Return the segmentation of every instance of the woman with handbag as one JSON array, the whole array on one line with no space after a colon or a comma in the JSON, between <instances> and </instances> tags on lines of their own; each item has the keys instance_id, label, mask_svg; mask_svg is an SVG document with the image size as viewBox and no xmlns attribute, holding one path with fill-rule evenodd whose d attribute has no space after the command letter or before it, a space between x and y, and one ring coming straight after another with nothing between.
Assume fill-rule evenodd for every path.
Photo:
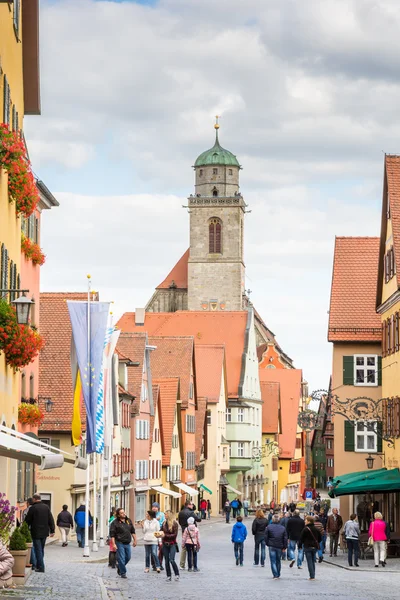
<instances>
[{"instance_id":1,"label":"woman with handbag","mask_svg":"<svg viewBox=\"0 0 400 600\"><path fill-rule=\"evenodd\" d=\"M160 525L155 516L155 512L149 509L146 514L146 518L142 524L144 534L143 538L145 550L145 573L149 573L150 567L150 558L152 555L154 561L157 573L160 573L160 565L157 553L159 532L160 530Z\"/></svg>"},{"instance_id":2,"label":"woman with handbag","mask_svg":"<svg viewBox=\"0 0 400 600\"><path fill-rule=\"evenodd\" d=\"M314 526L314 518L308 515L305 520L305 526L301 532L298 544L298 548L304 548L309 574L309 580L315 580L315 574L316 554L322 538L320 531Z\"/></svg>"},{"instance_id":3,"label":"woman with handbag","mask_svg":"<svg viewBox=\"0 0 400 600\"><path fill-rule=\"evenodd\" d=\"M161 528L162 540L162 549L165 560L165 567L167 575L167 581L171 582L171 564L175 576L175 580L179 582L179 570L175 560L176 553L179 549L177 542L177 536L179 528L179 524L175 519L174 513L169 510L165 512L165 519Z\"/></svg>"},{"instance_id":4,"label":"woman with handbag","mask_svg":"<svg viewBox=\"0 0 400 600\"><path fill-rule=\"evenodd\" d=\"M368 545L373 546L375 567L379 567L379 562L384 568L386 564L385 560L386 556L386 545L387 541L386 530L386 524L381 513L376 511L374 515L374 520L371 524L369 528L369 536Z\"/></svg>"},{"instance_id":5,"label":"woman with handbag","mask_svg":"<svg viewBox=\"0 0 400 600\"><path fill-rule=\"evenodd\" d=\"M198 572L199 570L197 564L197 556L200 549L200 536L193 517L189 517L187 521L188 525L183 533L182 540L182 548L186 548L188 559L188 572Z\"/></svg>"}]
</instances>

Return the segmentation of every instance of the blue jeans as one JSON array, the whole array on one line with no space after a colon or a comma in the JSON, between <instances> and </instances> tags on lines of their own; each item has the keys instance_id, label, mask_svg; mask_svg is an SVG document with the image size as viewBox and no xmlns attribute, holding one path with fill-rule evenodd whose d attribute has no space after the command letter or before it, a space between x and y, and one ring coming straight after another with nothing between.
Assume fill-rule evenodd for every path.
<instances>
[{"instance_id":1,"label":"blue jeans","mask_svg":"<svg viewBox=\"0 0 400 600\"><path fill-rule=\"evenodd\" d=\"M30 558L30 562L33 568L37 568L36 556L34 547L32 544Z\"/></svg>"},{"instance_id":2,"label":"blue jeans","mask_svg":"<svg viewBox=\"0 0 400 600\"><path fill-rule=\"evenodd\" d=\"M353 552L354 554L354 565L358 565L359 548L359 544L358 540L354 540L346 538L347 545L348 551L348 560L349 566L353 566Z\"/></svg>"},{"instance_id":3,"label":"blue jeans","mask_svg":"<svg viewBox=\"0 0 400 600\"><path fill-rule=\"evenodd\" d=\"M317 550L314 548L307 548L306 547L305 552L310 579L315 579L315 570L316 554Z\"/></svg>"},{"instance_id":4,"label":"blue jeans","mask_svg":"<svg viewBox=\"0 0 400 600\"><path fill-rule=\"evenodd\" d=\"M265 559L266 553L265 549L266 547L265 540L264 538L257 540L256 538L255 541L254 560L254 564L257 565L259 564L260 552L260 545L261 547L261 565L263 566L265 563Z\"/></svg>"},{"instance_id":5,"label":"blue jeans","mask_svg":"<svg viewBox=\"0 0 400 600\"><path fill-rule=\"evenodd\" d=\"M248 517L248 507L244 507L244 516L247 517Z\"/></svg>"},{"instance_id":6,"label":"blue jeans","mask_svg":"<svg viewBox=\"0 0 400 600\"><path fill-rule=\"evenodd\" d=\"M126 574L126 566L129 562L131 558L131 548L130 544L124 544L120 542L116 541L117 551L118 568L121 575Z\"/></svg>"},{"instance_id":7,"label":"blue jeans","mask_svg":"<svg viewBox=\"0 0 400 600\"><path fill-rule=\"evenodd\" d=\"M269 547L269 554L272 573L274 578L279 578L281 573L281 563L282 549L275 548Z\"/></svg>"},{"instance_id":8,"label":"blue jeans","mask_svg":"<svg viewBox=\"0 0 400 600\"><path fill-rule=\"evenodd\" d=\"M33 541L33 547L36 560L36 568L41 571L44 571L44 551L46 539L46 537L44 538L33 538L32 543Z\"/></svg>"},{"instance_id":9,"label":"blue jeans","mask_svg":"<svg viewBox=\"0 0 400 600\"><path fill-rule=\"evenodd\" d=\"M242 542L234 542L234 553L236 560L239 560L240 564L243 564L243 559L244 543Z\"/></svg>"},{"instance_id":10,"label":"blue jeans","mask_svg":"<svg viewBox=\"0 0 400 600\"><path fill-rule=\"evenodd\" d=\"M76 533L78 544L82 545L80 546L83 547L84 547L85 543L85 527L81 527L77 525L76 526Z\"/></svg>"},{"instance_id":11,"label":"blue jeans","mask_svg":"<svg viewBox=\"0 0 400 600\"><path fill-rule=\"evenodd\" d=\"M163 544L162 548L165 561L165 565L167 577L171 577L171 564L174 571L175 576L179 576L179 570L175 560L176 550L176 544Z\"/></svg>"},{"instance_id":12,"label":"blue jeans","mask_svg":"<svg viewBox=\"0 0 400 600\"><path fill-rule=\"evenodd\" d=\"M225 516L226 514L226 523L229 523L230 521L230 512L226 511Z\"/></svg>"},{"instance_id":13,"label":"blue jeans","mask_svg":"<svg viewBox=\"0 0 400 600\"><path fill-rule=\"evenodd\" d=\"M145 566L146 568L150 568L150 557L152 556L153 558L155 567L159 569L160 565L158 557L158 545L156 544L153 544L149 545L145 545Z\"/></svg>"},{"instance_id":14,"label":"blue jeans","mask_svg":"<svg viewBox=\"0 0 400 600\"><path fill-rule=\"evenodd\" d=\"M289 540L288 545L288 552L287 550L289 560L295 560L295 553L298 542L294 540ZM303 549L298 549L297 561L297 565L299 568L302 564L304 556Z\"/></svg>"},{"instance_id":15,"label":"blue jeans","mask_svg":"<svg viewBox=\"0 0 400 600\"><path fill-rule=\"evenodd\" d=\"M188 569L192 569L192 567L197 570L197 551L194 549L193 544L185 544L187 553L188 563Z\"/></svg>"}]
</instances>

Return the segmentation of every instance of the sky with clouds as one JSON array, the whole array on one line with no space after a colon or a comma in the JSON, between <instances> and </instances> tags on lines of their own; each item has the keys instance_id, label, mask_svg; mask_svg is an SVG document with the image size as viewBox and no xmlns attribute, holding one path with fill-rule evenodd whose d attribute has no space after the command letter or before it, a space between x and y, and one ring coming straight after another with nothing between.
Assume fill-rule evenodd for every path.
<instances>
[{"instance_id":1,"label":"sky with clouds","mask_svg":"<svg viewBox=\"0 0 400 600\"><path fill-rule=\"evenodd\" d=\"M303 371L312 389L327 387L331 366L331 346L326 342L334 235L379 235L380 210L384 153L400 152L400 84L398 71L400 10L397 0L263 0L167 0L149 1L41 0L41 50L42 116L25 119L25 132L34 169L60 201L60 207L43 215L41 243L48 259L42 270L43 291L84 290L88 272L102 298L115 301L115 314L144 305L160 282L188 246L188 213L182 206L193 189L193 164L197 155L214 144L213 115L221 115L220 142L237 155L242 167L240 188L252 212L246 215L245 234L246 286L252 290L252 300L285 351Z\"/></svg>"}]
</instances>

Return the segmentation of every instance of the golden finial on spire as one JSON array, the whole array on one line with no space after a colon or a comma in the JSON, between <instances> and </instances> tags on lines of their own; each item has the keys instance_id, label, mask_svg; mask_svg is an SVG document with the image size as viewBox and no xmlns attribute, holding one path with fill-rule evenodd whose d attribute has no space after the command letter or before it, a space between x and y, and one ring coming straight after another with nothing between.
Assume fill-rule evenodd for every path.
<instances>
[{"instance_id":1,"label":"golden finial on spire","mask_svg":"<svg viewBox=\"0 0 400 600\"><path fill-rule=\"evenodd\" d=\"M214 127L217 131L220 127L219 124L219 120L220 116L218 115L216 115L216 122L214 126Z\"/></svg>"}]
</instances>

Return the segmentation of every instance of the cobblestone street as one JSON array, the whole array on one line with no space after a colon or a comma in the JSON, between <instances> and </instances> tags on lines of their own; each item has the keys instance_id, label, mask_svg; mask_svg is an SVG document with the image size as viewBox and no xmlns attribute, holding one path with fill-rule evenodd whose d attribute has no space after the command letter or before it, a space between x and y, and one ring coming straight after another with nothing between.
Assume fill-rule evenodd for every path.
<instances>
[{"instance_id":1,"label":"cobblestone street","mask_svg":"<svg viewBox=\"0 0 400 600\"><path fill-rule=\"evenodd\" d=\"M244 599L263 599L276 596L278 587L280 597L310 598L310 594L314 597L341 600L377 600L383 597L387 600L397 599L400 582L400 575L396 559L389 559L387 569L374 569L371 560L362 563L362 571L348 570L329 564L317 565L317 580L310 583L306 566L299 570L295 567L290 570L287 562L283 562L281 579L273 581L268 560L265 569L252 567L253 540L251 534L245 545L245 563L243 568L235 566L230 536L231 526L218 519L201 523L202 547L199 557L199 573L181 572L181 581L166 583L165 572L144 574L144 549L139 545L133 552L133 558L128 567L128 580L122 580L107 566L107 562L85 564L74 541L65 550L57 543L46 548L46 574L33 573L26 587L4 593L0 596L21 600L49 599L70 600L77 598L84 600L122 600L135 599L139 600L196 599L207 597L229 600L233 596ZM100 560L106 556L101 550L98 557L92 553L91 560ZM248 531L251 527L251 518L246 521Z\"/></svg>"}]
</instances>

